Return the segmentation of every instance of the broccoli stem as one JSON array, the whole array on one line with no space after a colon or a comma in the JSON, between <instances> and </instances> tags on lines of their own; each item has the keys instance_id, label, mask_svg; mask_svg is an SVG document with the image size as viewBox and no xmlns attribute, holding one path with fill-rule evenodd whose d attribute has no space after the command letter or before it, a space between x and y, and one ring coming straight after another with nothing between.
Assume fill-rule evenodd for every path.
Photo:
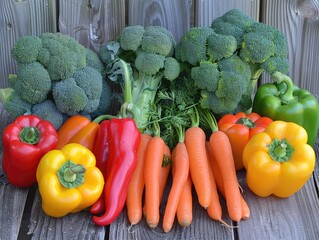
<instances>
[{"instance_id":1,"label":"broccoli stem","mask_svg":"<svg viewBox=\"0 0 319 240\"><path fill-rule=\"evenodd\" d=\"M280 96L283 103L288 103L294 100L293 92L294 88L294 84L291 78L284 74L278 71L275 71L271 76L273 80L277 83L285 83L287 87L284 93L283 92Z\"/></svg>"}]
</instances>

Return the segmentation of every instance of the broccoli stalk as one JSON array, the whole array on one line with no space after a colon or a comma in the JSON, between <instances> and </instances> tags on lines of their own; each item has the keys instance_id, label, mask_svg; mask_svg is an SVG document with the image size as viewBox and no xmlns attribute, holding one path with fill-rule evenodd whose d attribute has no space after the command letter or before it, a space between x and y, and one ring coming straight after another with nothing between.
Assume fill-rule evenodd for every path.
<instances>
[{"instance_id":1,"label":"broccoli stalk","mask_svg":"<svg viewBox=\"0 0 319 240\"><path fill-rule=\"evenodd\" d=\"M180 72L180 66L178 61L173 57L175 42L171 33L165 28L158 26L150 26L145 28L138 25L125 27L120 34L118 41L107 43L102 46L99 53L103 62L106 64L106 72L110 80L120 83L122 89L123 97L122 105L120 115L126 115L125 111L134 119L138 127L142 132L146 130L150 118L150 114L158 88L164 80L172 81L178 77Z\"/></svg>"}]
</instances>

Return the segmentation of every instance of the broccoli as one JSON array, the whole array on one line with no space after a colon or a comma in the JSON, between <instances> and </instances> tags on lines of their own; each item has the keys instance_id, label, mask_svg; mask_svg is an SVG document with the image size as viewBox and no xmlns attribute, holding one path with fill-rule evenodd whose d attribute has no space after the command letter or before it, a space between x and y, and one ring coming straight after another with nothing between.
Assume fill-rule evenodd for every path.
<instances>
[{"instance_id":1,"label":"broccoli","mask_svg":"<svg viewBox=\"0 0 319 240\"><path fill-rule=\"evenodd\" d=\"M18 64L17 68L17 72L16 79L10 81L16 81L10 84L14 84L14 89L19 96L25 101L29 103L34 104L39 103L45 100L51 89L51 82L50 77L46 69L40 63L36 62L32 62L30 63L24 63Z\"/></svg>"},{"instance_id":2,"label":"broccoli","mask_svg":"<svg viewBox=\"0 0 319 240\"><path fill-rule=\"evenodd\" d=\"M19 38L19 39L14 45L11 50L11 54L14 59L19 63L29 63L37 61L38 55L40 51L42 48L42 42L40 38L35 36L27 36L29 35Z\"/></svg>"},{"instance_id":3,"label":"broccoli","mask_svg":"<svg viewBox=\"0 0 319 240\"><path fill-rule=\"evenodd\" d=\"M92 50L87 48L86 51L86 66L89 66L99 71L103 76L104 72L104 65L102 61L99 57L97 53L96 53Z\"/></svg>"},{"instance_id":4,"label":"broccoli","mask_svg":"<svg viewBox=\"0 0 319 240\"><path fill-rule=\"evenodd\" d=\"M75 71L86 66L86 48L69 35L57 32L53 33L46 32L38 36L21 36L11 49L12 56L17 62L18 64L25 63L31 63L36 62L41 63L48 72L51 80L59 80L71 77Z\"/></svg>"},{"instance_id":5,"label":"broccoli","mask_svg":"<svg viewBox=\"0 0 319 240\"><path fill-rule=\"evenodd\" d=\"M108 77L112 80L121 84L124 96L122 106L129 105L129 111L140 130L144 131L149 119L150 110L155 98L157 90L162 82L166 80L172 81L179 76L181 69L178 61L173 56L176 43L171 33L163 27L159 26L155 26L143 27L139 25L135 25L124 28L121 32L117 40L102 45L99 53L100 57L105 64Z\"/></svg>"},{"instance_id":6,"label":"broccoli","mask_svg":"<svg viewBox=\"0 0 319 240\"><path fill-rule=\"evenodd\" d=\"M214 114L223 114L233 112L250 110L252 103L252 94L260 75L264 72L271 74L277 71L287 74L289 65L288 60L287 40L284 34L277 29L273 27L256 21L237 9L231 9L223 15L213 20L209 27L193 27L182 36L176 47L175 56L180 62L187 79L193 81L199 92L201 107L210 109Z\"/></svg>"},{"instance_id":7,"label":"broccoli","mask_svg":"<svg viewBox=\"0 0 319 240\"><path fill-rule=\"evenodd\" d=\"M84 115L89 114L93 112L98 108L100 101L102 90L102 77L100 73L95 69L91 67L86 67L82 69L75 72L72 78L56 82L53 86L52 92L53 98L58 110L63 113L72 116L78 114Z\"/></svg>"},{"instance_id":8,"label":"broccoli","mask_svg":"<svg viewBox=\"0 0 319 240\"><path fill-rule=\"evenodd\" d=\"M31 110L32 104L29 103L20 98L20 97L14 90L14 89L9 87L9 88L0 89L0 100L3 104L3 108L14 118L16 118L21 115L30 114Z\"/></svg>"},{"instance_id":9,"label":"broccoli","mask_svg":"<svg viewBox=\"0 0 319 240\"><path fill-rule=\"evenodd\" d=\"M51 122L57 131L60 128L64 121L64 116L57 108L54 102L48 99L40 103L38 103L32 106L31 112L36 115L40 117L40 118Z\"/></svg>"},{"instance_id":10,"label":"broccoli","mask_svg":"<svg viewBox=\"0 0 319 240\"><path fill-rule=\"evenodd\" d=\"M279 71L285 74L289 72L288 53L287 40L285 35L277 29L269 25L256 21L237 9L230 10L220 17L213 20L210 27L216 32L220 34L230 35L236 38L237 42L237 54L240 58L251 65L252 79L257 80L264 71L271 75L274 71Z\"/></svg>"},{"instance_id":11,"label":"broccoli","mask_svg":"<svg viewBox=\"0 0 319 240\"><path fill-rule=\"evenodd\" d=\"M180 57L179 60L189 65L189 79L193 81L198 90L201 97L200 99L201 107L212 110L216 114L220 114L229 113L235 110L237 106L241 102L243 95L247 93L251 78L251 70L250 65L237 56L237 46L235 37L218 34L209 27L191 28L191 29L183 35L180 41L177 45L178 50L176 58ZM194 51L198 50L198 52L192 52L190 49Z\"/></svg>"},{"instance_id":12,"label":"broccoli","mask_svg":"<svg viewBox=\"0 0 319 240\"><path fill-rule=\"evenodd\" d=\"M68 114L66 115L72 116L77 114L84 109L88 102L88 98L82 88L78 86L74 78L69 78L71 79L67 79L59 81L54 84L53 85L52 92L53 98L58 110L63 113Z\"/></svg>"},{"instance_id":13,"label":"broccoli","mask_svg":"<svg viewBox=\"0 0 319 240\"><path fill-rule=\"evenodd\" d=\"M90 114L92 118L95 118L101 115L108 113L112 102L112 92L111 88L109 84L106 80L103 80L102 83L102 90L100 99L99 104L96 110Z\"/></svg>"},{"instance_id":14,"label":"broccoli","mask_svg":"<svg viewBox=\"0 0 319 240\"><path fill-rule=\"evenodd\" d=\"M73 74L73 78L74 78L77 85L78 86L82 89L87 97L88 100L84 108L82 109L81 114L85 114L83 115L89 114L93 112L98 108L102 91L102 83L103 79L102 76L99 71L91 67L87 66L87 67L77 71Z\"/></svg>"}]
</instances>

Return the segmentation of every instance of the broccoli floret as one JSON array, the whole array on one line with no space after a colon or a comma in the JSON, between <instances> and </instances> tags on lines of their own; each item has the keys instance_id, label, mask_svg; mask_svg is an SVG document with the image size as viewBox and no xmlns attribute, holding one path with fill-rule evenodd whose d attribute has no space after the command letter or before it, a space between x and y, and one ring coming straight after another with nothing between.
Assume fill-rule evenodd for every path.
<instances>
[{"instance_id":1,"label":"broccoli floret","mask_svg":"<svg viewBox=\"0 0 319 240\"><path fill-rule=\"evenodd\" d=\"M228 71L235 72L242 76L246 79L247 83L251 78L251 69L249 64L243 61L240 57L236 55L233 55L228 58L223 59L219 61L218 62L219 69L222 71Z\"/></svg>"},{"instance_id":2,"label":"broccoli floret","mask_svg":"<svg viewBox=\"0 0 319 240\"><path fill-rule=\"evenodd\" d=\"M123 50L130 50L135 51L140 47L143 36L145 31L143 26L139 25L132 25L134 26L129 26L123 29L120 34L119 37L119 41L120 45Z\"/></svg>"},{"instance_id":3,"label":"broccoli floret","mask_svg":"<svg viewBox=\"0 0 319 240\"><path fill-rule=\"evenodd\" d=\"M40 103L38 103L32 106L31 112L36 115L43 119L51 122L57 131L60 128L64 121L64 116L57 108L54 102L48 99Z\"/></svg>"},{"instance_id":4,"label":"broccoli floret","mask_svg":"<svg viewBox=\"0 0 319 240\"><path fill-rule=\"evenodd\" d=\"M237 9L231 9L223 15L213 20L211 24L211 28L213 28L216 33L223 35L229 35L234 36L237 42L237 47L240 48L242 43L243 37L248 28L250 27L252 23L256 22L256 21L245 14L241 11Z\"/></svg>"},{"instance_id":5,"label":"broccoli floret","mask_svg":"<svg viewBox=\"0 0 319 240\"><path fill-rule=\"evenodd\" d=\"M72 116L77 114L84 109L88 102L88 98L83 89L77 85L77 84L74 78L69 78L71 79L67 79L59 81L54 84L53 85L52 92L53 98L58 110L63 113L68 114L66 115Z\"/></svg>"},{"instance_id":6,"label":"broccoli floret","mask_svg":"<svg viewBox=\"0 0 319 240\"><path fill-rule=\"evenodd\" d=\"M46 69L40 63L36 62L30 63L18 64L17 69L17 77L14 84L14 88L17 93L23 100L29 103L34 104L39 103L45 100L47 96L51 89L51 82L50 77Z\"/></svg>"},{"instance_id":7,"label":"broccoli floret","mask_svg":"<svg viewBox=\"0 0 319 240\"><path fill-rule=\"evenodd\" d=\"M93 68L99 71L103 75L104 70L104 65L102 61L99 57L97 53L96 53L92 50L88 48L86 50L86 66L92 67Z\"/></svg>"},{"instance_id":8,"label":"broccoli floret","mask_svg":"<svg viewBox=\"0 0 319 240\"><path fill-rule=\"evenodd\" d=\"M112 80L120 84L124 95L122 103L121 101L122 106L129 106L128 112L135 120L138 128L144 132L150 116L150 109L154 101L158 89L163 80L173 80L178 77L181 70L179 63L173 56L176 44L173 36L168 30L160 26L155 26L143 27L139 25L124 27L119 36L118 41L107 43L101 46L99 56L106 65L107 76Z\"/></svg>"},{"instance_id":9,"label":"broccoli floret","mask_svg":"<svg viewBox=\"0 0 319 240\"><path fill-rule=\"evenodd\" d=\"M2 102L3 106L3 107L13 118L17 118L19 116L32 113L31 112L31 107L33 106L29 103L20 98L20 96L15 92L13 88L2 88L4 89L0 89L0 101Z\"/></svg>"},{"instance_id":10,"label":"broccoli floret","mask_svg":"<svg viewBox=\"0 0 319 240\"><path fill-rule=\"evenodd\" d=\"M68 35L60 33L43 33L40 37L42 41L43 48L38 57L39 61L46 67L49 73L51 80L58 80L70 78L75 71L82 68L86 66L86 48L77 42L75 39Z\"/></svg>"},{"instance_id":11,"label":"broccoli floret","mask_svg":"<svg viewBox=\"0 0 319 240\"><path fill-rule=\"evenodd\" d=\"M200 104L202 108L207 109L211 109L213 113L217 114L222 115L226 113L230 113L234 111L236 109L237 105L238 104L231 99L227 97L222 98L218 98L213 92L207 91L203 90L205 91L201 91L201 95Z\"/></svg>"},{"instance_id":12,"label":"broccoli floret","mask_svg":"<svg viewBox=\"0 0 319 240\"><path fill-rule=\"evenodd\" d=\"M40 38L35 36L30 36L26 35L28 36L23 36L18 39L18 40L13 46L11 50L11 54L14 59L19 63L30 63L36 61L40 50L42 49L42 42Z\"/></svg>"},{"instance_id":13,"label":"broccoli floret","mask_svg":"<svg viewBox=\"0 0 319 240\"><path fill-rule=\"evenodd\" d=\"M102 83L102 90L100 99L99 104L96 110L90 114L92 118L95 118L101 115L108 113L112 102L113 97L113 93L111 88L109 84L106 80L103 80Z\"/></svg>"},{"instance_id":14,"label":"broccoli floret","mask_svg":"<svg viewBox=\"0 0 319 240\"><path fill-rule=\"evenodd\" d=\"M74 79L77 85L78 86L82 89L86 95L88 100L87 103L83 109L82 108L81 114L89 114L95 111L99 105L102 89L102 81L103 79L101 73L95 69L88 66L84 68L75 72L73 76Z\"/></svg>"},{"instance_id":15,"label":"broccoli floret","mask_svg":"<svg viewBox=\"0 0 319 240\"><path fill-rule=\"evenodd\" d=\"M214 30L208 27L193 27L183 35L181 39L177 44L176 48L178 49L178 53L175 55L177 59L183 62L187 62L195 66L201 61L203 61L208 60L207 51L207 40L210 35L214 34Z\"/></svg>"},{"instance_id":16,"label":"broccoli floret","mask_svg":"<svg viewBox=\"0 0 319 240\"><path fill-rule=\"evenodd\" d=\"M265 61L265 62L261 64L261 68L265 70L269 75L271 75L276 72L278 72L278 71L282 73L287 74L289 70L289 60L285 57L270 57L270 58Z\"/></svg>"},{"instance_id":17,"label":"broccoli floret","mask_svg":"<svg viewBox=\"0 0 319 240\"><path fill-rule=\"evenodd\" d=\"M142 52L136 57L135 62L135 66L137 70L141 73L143 73L149 75L154 75L160 71L164 66L165 57L161 55L153 53Z\"/></svg>"},{"instance_id":18,"label":"broccoli floret","mask_svg":"<svg viewBox=\"0 0 319 240\"><path fill-rule=\"evenodd\" d=\"M203 90L207 90L213 92L215 92L218 86L218 82L220 77L220 73L218 69L218 65L209 61L202 61L199 66L191 68L191 77L194 81L195 85L199 88Z\"/></svg>"},{"instance_id":19,"label":"broccoli floret","mask_svg":"<svg viewBox=\"0 0 319 240\"><path fill-rule=\"evenodd\" d=\"M179 75L181 71L179 62L174 58L172 57L166 57L164 63L164 77L169 80L172 81L178 78Z\"/></svg>"},{"instance_id":20,"label":"broccoli floret","mask_svg":"<svg viewBox=\"0 0 319 240\"><path fill-rule=\"evenodd\" d=\"M207 42L207 53L211 60L212 61L216 61L225 58L227 58L233 55L237 48L237 43L235 37L228 35L213 34L208 37Z\"/></svg>"}]
</instances>

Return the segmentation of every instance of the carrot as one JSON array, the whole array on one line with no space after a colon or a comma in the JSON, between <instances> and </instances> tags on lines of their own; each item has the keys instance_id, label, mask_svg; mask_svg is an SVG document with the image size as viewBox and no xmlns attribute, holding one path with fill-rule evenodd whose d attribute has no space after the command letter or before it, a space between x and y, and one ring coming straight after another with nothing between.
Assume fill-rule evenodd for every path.
<instances>
[{"instance_id":1,"label":"carrot","mask_svg":"<svg viewBox=\"0 0 319 240\"><path fill-rule=\"evenodd\" d=\"M235 221L240 221L242 217L241 195L238 181L236 173L232 151L231 146L229 139L225 133L217 130L212 133L209 139L209 142L213 152L221 174L223 182L225 195L226 204L228 213L231 219Z\"/></svg>"},{"instance_id":2,"label":"carrot","mask_svg":"<svg viewBox=\"0 0 319 240\"><path fill-rule=\"evenodd\" d=\"M188 227L192 223L193 217L193 208L192 203L193 205L192 194L192 189L193 183L189 173L188 177L184 185L179 201L177 209L177 214L176 212L178 222L180 226L184 227Z\"/></svg>"},{"instance_id":3,"label":"carrot","mask_svg":"<svg viewBox=\"0 0 319 240\"><path fill-rule=\"evenodd\" d=\"M162 200L163 194L167 183L168 177L170 173L171 169L171 152L168 146L165 143L164 149L164 153L162 165L160 172L160 194L160 203Z\"/></svg>"},{"instance_id":4,"label":"carrot","mask_svg":"<svg viewBox=\"0 0 319 240\"><path fill-rule=\"evenodd\" d=\"M160 183L159 185L160 179L160 172L162 164L165 144L163 140L160 136L154 136L150 141L146 149L144 163L144 168L143 172L145 185L145 203L146 221L148 225L152 228L154 228L158 225L160 216L159 212L160 200Z\"/></svg>"},{"instance_id":5,"label":"carrot","mask_svg":"<svg viewBox=\"0 0 319 240\"><path fill-rule=\"evenodd\" d=\"M214 153L213 153L210 145L208 141L207 147L208 153L210 157L209 158L211 165L214 177L217 187L218 190L223 196L225 199L225 194L223 181L221 173L219 169L219 167L215 159ZM241 199L240 199L242 207L242 219L248 219L250 216L250 209L248 205L242 196L241 195Z\"/></svg>"},{"instance_id":6,"label":"carrot","mask_svg":"<svg viewBox=\"0 0 319 240\"><path fill-rule=\"evenodd\" d=\"M172 185L168 197L163 219L163 228L164 232L169 232L172 227L174 222L179 201L184 186L188 177L189 173L189 160L187 150L184 142L179 142L175 147L175 151L172 160L173 167L174 169L174 173L172 177Z\"/></svg>"},{"instance_id":7,"label":"carrot","mask_svg":"<svg viewBox=\"0 0 319 240\"><path fill-rule=\"evenodd\" d=\"M137 161L137 165L131 178L128 188L126 200L126 205L128 218L131 224L131 225L135 225L141 220L142 216L142 204L144 188L144 171L143 173L144 165L144 158L147 146L152 137L151 135L144 133L141 136L141 141L138 150Z\"/></svg>"},{"instance_id":8,"label":"carrot","mask_svg":"<svg viewBox=\"0 0 319 240\"><path fill-rule=\"evenodd\" d=\"M190 174L198 197L199 204L206 209L210 205L211 201L211 183L209 170L209 166L205 147L206 137L205 133L201 128L196 126L192 126L186 130L185 135L185 142L187 150L189 157L190 164L189 166L190 170Z\"/></svg>"},{"instance_id":9,"label":"carrot","mask_svg":"<svg viewBox=\"0 0 319 240\"><path fill-rule=\"evenodd\" d=\"M160 170L159 190L159 203L161 204L162 199L163 195L167 182L171 169L171 152L168 146L165 143L164 148L164 152L162 166ZM143 213L146 218L146 203L145 201L143 208Z\"/></svg>"},{"instance_id":10,"label":"carrot","mask_svg":"<svg viewBox=\"0 0 319 240\"><path fill-rule=\"evenodd\" d=\"M212 196L211 203L207 209L207 212L210 218L217 221L224 222L222 219L222 209L219 198L217 187L215 180L214 173L213 175L212 167L210 162L210 158L211 158L210 154L212 154L211 149L212 148L208 148L209 143L207 140L205 144L206 146L206 150L208 159L210 164L209 168L212 186Z\"/></svg>"}]
</instances>

